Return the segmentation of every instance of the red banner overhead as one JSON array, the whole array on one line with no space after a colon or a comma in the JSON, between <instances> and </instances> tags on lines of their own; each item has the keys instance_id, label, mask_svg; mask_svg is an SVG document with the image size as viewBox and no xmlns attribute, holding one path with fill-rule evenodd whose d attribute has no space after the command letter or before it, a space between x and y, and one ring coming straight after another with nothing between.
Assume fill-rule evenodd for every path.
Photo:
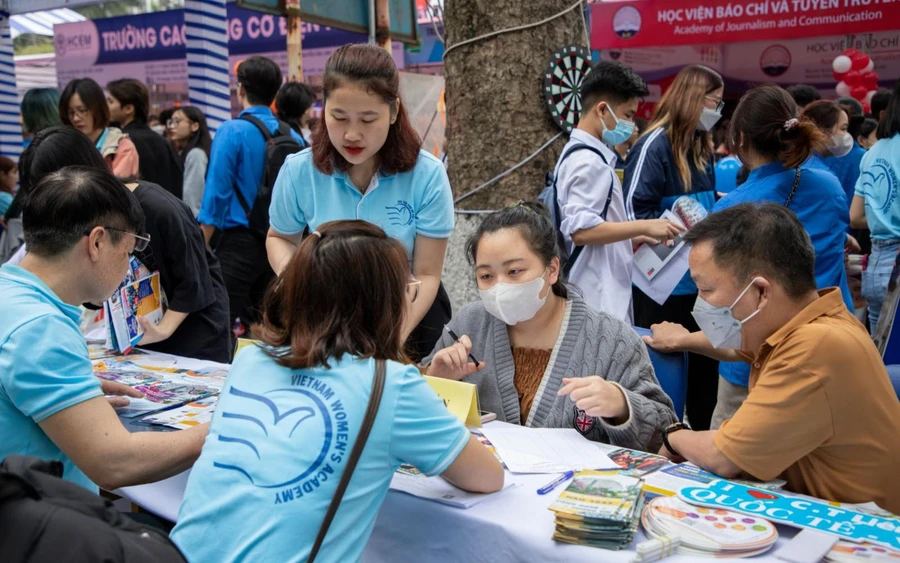
<instances>
[{"instance_id":1,"label":"red banner overhead","mask_svg":"<svg viewBox=\"0 0 900 563\"><path fill-rule=\"evenodd\" d=\"M616 49L623 48L771 40L866 33L900 28L900 0L639 0L628 2L602 2L591 5L591 45L593 49Z\"/></svg>"}]
</instances>

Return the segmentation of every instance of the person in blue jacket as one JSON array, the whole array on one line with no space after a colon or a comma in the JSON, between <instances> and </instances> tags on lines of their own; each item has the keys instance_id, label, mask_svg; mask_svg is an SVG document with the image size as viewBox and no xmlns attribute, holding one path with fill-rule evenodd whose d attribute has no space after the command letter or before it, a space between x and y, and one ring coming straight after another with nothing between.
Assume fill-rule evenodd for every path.
<instances>
[{"instance_id":1,"label":"person in blue jacket","mask_svg":"<svg viewBox=\"0 0 900 563\"><path fill-rule=\"evenodd\" d=\"M862 294L867 300L870 329L874 335L879 320L893 265L900 251L900 200L897 196L900 192L900 81L894 88L877 131L878 140L861 161L861 173L857 183L850 213L852 227L857 228L867 228L871 230L872 248L862 278Z\"/></svg>"},{"instance_id":2,"label":"person in blue jacket","mask_svg":"<svg viewBox=\"0 0 900 563\"><path fill-rule=\"evenodd\" d=\"M625 169L626 213L630 220L659 218L680 197L687 196L696 200L709 212L715 203L715 181L713 167L713 144L711 131L722 116L724 85L721 75L703 65L690 65L681 70L659 103L650 126L629 153ZM694 331L699 329L690 314L697 297L697 289L687 273L663 305L658 304L635 287L633 300L635 325L646 327L665 321L679 323ZM717 395L718 367L717 361L692 353L689 357L689 372L686 411L694 429L708 430Z\"/></svg>"},{"instance_id":3,"label":"person in blue jacket","mask_svg":"<svg viewBox=\"0 0 900 563\"><path fill-rule=\"evenodd\" d=\"M842 188L833 174L810 165L809 156L827 145L829 139L810 121L798 119L798 107L788 92L777 86L762 86L745 94L734 113L729 136L734 146L733 150L751 171L745 183L719 201L714 208L716 212L744 203L779 203L794 211L810 236L815 252L815 275L818 289L838 286L849 311L854 310L844 265L844 252L849 215L841 200ZM747 395L750 367L748 363L721 362L719 368L718 400L711 427L715 429L734 414Z\"/></svg>"},{"instance_id":4,"label":"person in blue jacket","mask_svg":"<svg viewBox=\"0 0 900 563\"><path fill-rule=\"evenodd\" d=\"M411 310L406 327L410 353L416 361L431 353L452 313L449 297L441 284L441 277L448 240L454 228L453 198L446 172L440 160L420 149L421 143L399 96L399 74L389 53L377 47L365 45L347 45L338 49L328 60L323 77L323 116L313 134L312 148L287 157L275 184L270 211L270 226L266 243L269 262L276 273L281 272L295 252L307 229L313 232L321 223L342 219L361 219L379 226L406 246L414 277L421 282L419 299Z\"/></svg>"},{"instance_id":5,"label":"person in blue jacket","mask_svg":"<svg viewBox=\"0 0 900 563\"><path fill-rule=\"evenodd\" d=\"M828 136L828 146L819 153L823 156L822 160L834 173L840 182L845 195L848 213L860 171L860 163L866 151L856 143L849 130L850 119L848 112L834 101L821 100L808 105L803 111L803 115L818 127L822 132Z\"/></svg>"}]
</instances>

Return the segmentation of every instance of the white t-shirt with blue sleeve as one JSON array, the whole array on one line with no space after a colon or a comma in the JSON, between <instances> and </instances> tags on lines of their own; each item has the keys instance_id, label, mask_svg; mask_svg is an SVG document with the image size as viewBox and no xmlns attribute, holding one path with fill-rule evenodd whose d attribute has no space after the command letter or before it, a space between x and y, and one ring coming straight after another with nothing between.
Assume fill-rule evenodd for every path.
<instances>
[{"instance_id":1,"label":"white t-shirt with blue sleeve","mask_svg":"<svg viewBox=\"0 0 900 563\"><path fill-rule=\"evenodd\" d=\"M856 184L854 195L864 198L866 219L871 233L872 240L900 240L900 165L900 132L889 138L881 139L863 156L860 166L860 174Z\"/></svg>"},{"instance_id":2,"label":"white t-shirt with blue sleeve","mask_svg":"<svg viewBox=\"0 0 900 563\"><path fill-rule=\"evenodd\" d=\"M97 493L99 488L55 445L39 426L40 422L61 411L102 394L99 381L93 374L86 343L79 329L80 309L61 301L57 295L37 277L19 266L5 265L0 268L0 301L5 309L0 318L0 429L0 460L11 454L35 456L43 459L63 461L64 478Z\"/></svg>"},{"instance_id":3,"label":"white t-shirt with blue sleeve","mask_svg":"<svg viewBox=\"0 0 900 563\"><path fill-rule=\"evenodd\" d=\"M336 169L332 175L323 174L315 167L311 148L287 157L276 182L270 208L270 224L273 230L284 235L298 235L308 226L312 232L321 224L336 220L358 219L367 221L384 229L388 235L401 241L411 258L416 235L438 239L448 239L454 228L453 198L446 172L440 160L424 151L420 151L415 167L410 171L391 175L376 174L364 195L355 187L347 173Z\"/></svg>"},{"instance_id":4,"label":"white t-shirt with blue sleeve","mask_svg":"<svg viewBox=\"0 0 900 563\"><path fill-rule=\"evenodd\" d=\"M191 563L231 561L306 561L362 424L373 381L375 361L348 356L329 362L331 366L294 370L279 365L260 348L253 346L241 351L232 367L218 403L202 453L192 470L172 538ZM388 361L383 397L373 429L317 560L341 562L359 560L394 473L401 463L410 463L429 476L444 472L467 444L470 435L461 422L449 412L415 367Z\"/></svg>"}]
</instances>

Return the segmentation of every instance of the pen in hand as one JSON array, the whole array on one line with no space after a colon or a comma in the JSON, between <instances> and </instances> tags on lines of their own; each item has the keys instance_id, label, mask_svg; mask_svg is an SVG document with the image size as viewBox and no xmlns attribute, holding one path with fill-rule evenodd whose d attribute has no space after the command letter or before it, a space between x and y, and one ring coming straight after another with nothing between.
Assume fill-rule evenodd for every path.
<instances>
[{"instance_id":1,"label":"pen in hand","mask_svg":"<svg viewBox=\"0 0 900 563\"><path fill-rule=\"evenodd\" d=\"M455 334L448 326L444 326L450 336L455 342L460 343L460 337ZM476 367L480 365L479 361L475 358L471 351L468 355L468 358L474 363Z\"/></svg>"}]
</instances>

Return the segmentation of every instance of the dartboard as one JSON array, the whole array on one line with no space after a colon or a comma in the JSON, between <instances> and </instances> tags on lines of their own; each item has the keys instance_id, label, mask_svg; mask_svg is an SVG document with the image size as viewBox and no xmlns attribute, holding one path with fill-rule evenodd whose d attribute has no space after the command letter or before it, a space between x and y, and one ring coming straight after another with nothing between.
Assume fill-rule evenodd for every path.
<instances>
[{"instance_id":1,"label":"dartboard","mask_svg":"<svg viewBox=\"0 0 900 563\"><path fill-rule=\"evenodd\" d=\"M586 48L572 45L556 51L548 63L544 79L544 90L548 109L555 122L565 131L569 132L578 124L581 108L581 103L579 97L579 89L585 77L591 70L591 54Z\"/></svg>"}]
</instances>

